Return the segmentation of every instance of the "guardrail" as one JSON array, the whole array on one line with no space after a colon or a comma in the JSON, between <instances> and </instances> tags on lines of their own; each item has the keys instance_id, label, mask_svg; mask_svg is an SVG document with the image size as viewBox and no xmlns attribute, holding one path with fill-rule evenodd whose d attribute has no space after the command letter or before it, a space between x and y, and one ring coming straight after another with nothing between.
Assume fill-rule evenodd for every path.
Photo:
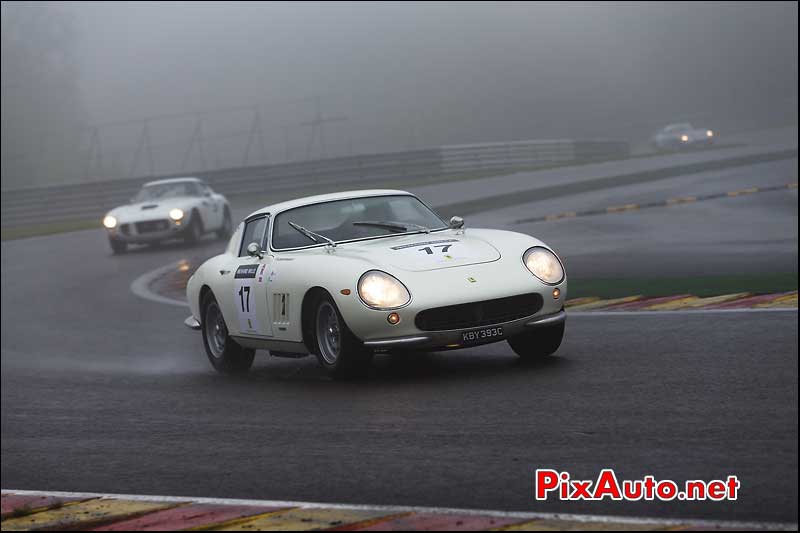
<instances>
[{"instance_id":1,"label":"guardrail","mask_svg":"<svg viewBox=\"0 0 800 533\"><path fill-rule=\"evenodd\" d=\"M238 196L261 194L276 190L287 190L341 184L351 186L374 187L385 183L431 177L488 171L499 171L622 158L629 156L629 147L626 142L607 140L540 140L446 146L414 151L362 155L256 167L245 167L190 174L203 178L216 190L225 195ZM156 178L138 178L6 191L2 194L0 225L6 228L32 224L99 218L114 206L126 203L144 183Z\"/></svg>"}]
</instances>

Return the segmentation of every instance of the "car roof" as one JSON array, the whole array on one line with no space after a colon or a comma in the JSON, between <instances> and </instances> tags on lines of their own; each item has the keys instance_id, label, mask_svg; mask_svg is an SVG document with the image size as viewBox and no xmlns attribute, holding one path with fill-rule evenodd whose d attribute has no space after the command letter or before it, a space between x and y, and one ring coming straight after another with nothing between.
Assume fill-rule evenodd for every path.
<instances>
[{"instance_id":1,"label":"car roof","mask_svg":"<svg viewBox=\"0 0 800 533\"><path fill-rule=\"evenodd\" d=\"M266 206L250 214L245 218L250 218L259 215L268 213L275 214L293 208L336 200L351 199L365 197L405 195L414 196L407 191L387 189L370 189L368 190L360 190L346 191L305 197L282 202Z\"/></svg>"},{"instance_id":2,"label":"car roof","mask_svg":"<svg viewBox=\"0 0 800 533\"><path fill-rule=\"evenodd\" d=\"M148 182L143 185L145 187L155 185L169 184L186 183L186 182L199 183L204 184L203 180L196 177L181 177L177 178L173 178L157 180Z\"/></svg>"}]
</instances>

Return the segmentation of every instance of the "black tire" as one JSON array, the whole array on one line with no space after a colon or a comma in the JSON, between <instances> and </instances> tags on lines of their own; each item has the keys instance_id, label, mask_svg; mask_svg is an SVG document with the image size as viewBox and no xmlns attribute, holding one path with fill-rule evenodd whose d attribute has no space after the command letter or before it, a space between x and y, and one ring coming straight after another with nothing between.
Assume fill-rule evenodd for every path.
<instances>
[{"instance_id":1,"label":"black tire","mask_svg":"<svg viewBox=\"0 0 800 533\"><path fill-rule=\"evenodd\" d=\"M253 364L255 350L243 348L228 335L227 327L216 300L212 293L208 292L204 297L201 305L202 323L201 327L204 347L208 358L215 370L223 374L237 374L247 372Z\"/></svg>"},{"instance_id":2,"label":"black tire","mask_svg":"<svg viewBox=\"0 0 800 533\"><path fill-rule=\"evenodd\" d=\"M517 355L524 360L528 361L539 360L546 358L556 352L560 346L562 341L565 329L565 322L560 324L538 328L533 331L512 337L508 339L508 343Z\"/></svg>"},{"instance_id":3,"label":"black tire","mask_svg":"<svg viewBox=\"0 0 800 533\"><path fill-rule=\"evenodd\" d=\"M127 243L123 241L116 239L109 238L109 242L113 255L117 255L125 253L127 250Z\"/></svg>"},{"instance_id":4,"label":"black tire","mask_svg":"<svg viewBox=\"0 0 800 533\"><path fill-rule=\"evenodd\" d=\"M373 356L373 352L364 347L363 343L350 331L336 305L328 294L324 294L319 297L312 307L313 311L311 333L312 337L311 347L319 362L334 379L347 379L364 376L368 372ZM332 360L331 344L327 344L331 337L321 338L319 334L319 321L323 319L323 312L325 317L335 318L338 343L338 350Z\"/></svg>"},{"instance_id":5,"label":"black tire","mask_svg":"<svg viewBox=\"0 0 800 533\"><path fill-rule=\"evenodd\" d=\"M203 234L203 226L199 214L193 210L189 225L186 230L185 240L189 243L196 243L202 238Z\"/></svg>"},{"instance_id":6,"label":"black tire","mask_svg":"<svg viewBox=\"0 0 800 533\"><path fill-rule=\"evenodd\" d=\"M223 220L223 224L220 230L217 231L217 237L222 240L228 239L232 233L232 221L231 214L226 206L224 213Z\"/></svg>"}]
</instances>

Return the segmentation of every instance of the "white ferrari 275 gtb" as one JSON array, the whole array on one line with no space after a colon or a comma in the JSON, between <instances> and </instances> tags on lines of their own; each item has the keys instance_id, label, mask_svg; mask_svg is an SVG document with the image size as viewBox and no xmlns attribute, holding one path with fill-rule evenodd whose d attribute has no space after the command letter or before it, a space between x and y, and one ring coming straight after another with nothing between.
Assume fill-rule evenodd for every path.
<instances>
[{"instance_id":1,"label":"white ferrari 275 gtb","mask_svg":"<svg viewBox=\"0 0 800 533\"><path fill-rule=\"evenodd\" d=\"M370 190L322 195L275 204L252 213L238 226L224 252L201 265L188 281L187 298L192 313L184 324L201 331L205 350L213 367L224 374L249 370L256 349L266 349L276 356L316 355L321 365L337 378L363 373L375 353L463 348L505 340L523 359L552 355L561 344L565 323L566 274L559 258L546 244L528 235L508 231L466 228L458 216L447 223L417 197L404 191Z\"/></svg>"}]
</instances>

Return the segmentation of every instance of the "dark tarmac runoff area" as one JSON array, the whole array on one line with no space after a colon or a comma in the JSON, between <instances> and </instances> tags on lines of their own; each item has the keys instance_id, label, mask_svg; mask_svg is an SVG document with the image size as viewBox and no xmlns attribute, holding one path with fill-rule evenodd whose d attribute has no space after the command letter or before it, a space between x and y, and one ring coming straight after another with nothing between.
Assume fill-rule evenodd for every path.
<instances>
[{"instance_id":1,"label":"dark tarmac runoff area","mask_svg":"<svg viewBox=\"0 0 800 533\"><path fill-rule=\"evenodd\" d=\"M620 277L689 276L701 274L763 274L797 272L798 244L798 189L783 188L778 190L661 207L644 208L623 212L539 222L524 221L536 216L593 210L718 193L733 193L756 187L768 188L796 183L798 174L797 158L720 171L686 175L662 181L596 191L475 214L467 219L470 225L481 227L499 227L531 234L551 245L562 254L570 277Z\"/></svg>"},{"instance_id":2,"label":"dark tarmac runoff area","mask_svg":"<svg viewBox=\"0 0 800 533\"><path fill-rule=\"evenodd\" d=\"M252 372L236 379L215 374L206 360L199 334L182 327L188 310L137 298L129 284L142 274L185 257L219 253L220 241L208 241L197 247L143 248L123 256L111 256L103 232L95 230L2 242L2 488L427 506L657 517L796 522L798 495L798 328L797 311L607 315L575 314L568 319L565 341L556 357L539 364L521 364L505 342L456 352L377 357L369 379L342 383L327 378L314 359L277 359L260 352ZM559 250L572 277L618 277L797 272L797 189L787 189L672 206L544 222L518 222L536 216L797 181L797 157L788 159L476 212L466 217L468 227L500 227L533 234ZM737 475L742 485L736 502L536 502L533 497L533 473L538 467L569 471L574 479L594 479L602 468L614 468L619 479L712 480Z\"/></svg>"}]
</instances>

